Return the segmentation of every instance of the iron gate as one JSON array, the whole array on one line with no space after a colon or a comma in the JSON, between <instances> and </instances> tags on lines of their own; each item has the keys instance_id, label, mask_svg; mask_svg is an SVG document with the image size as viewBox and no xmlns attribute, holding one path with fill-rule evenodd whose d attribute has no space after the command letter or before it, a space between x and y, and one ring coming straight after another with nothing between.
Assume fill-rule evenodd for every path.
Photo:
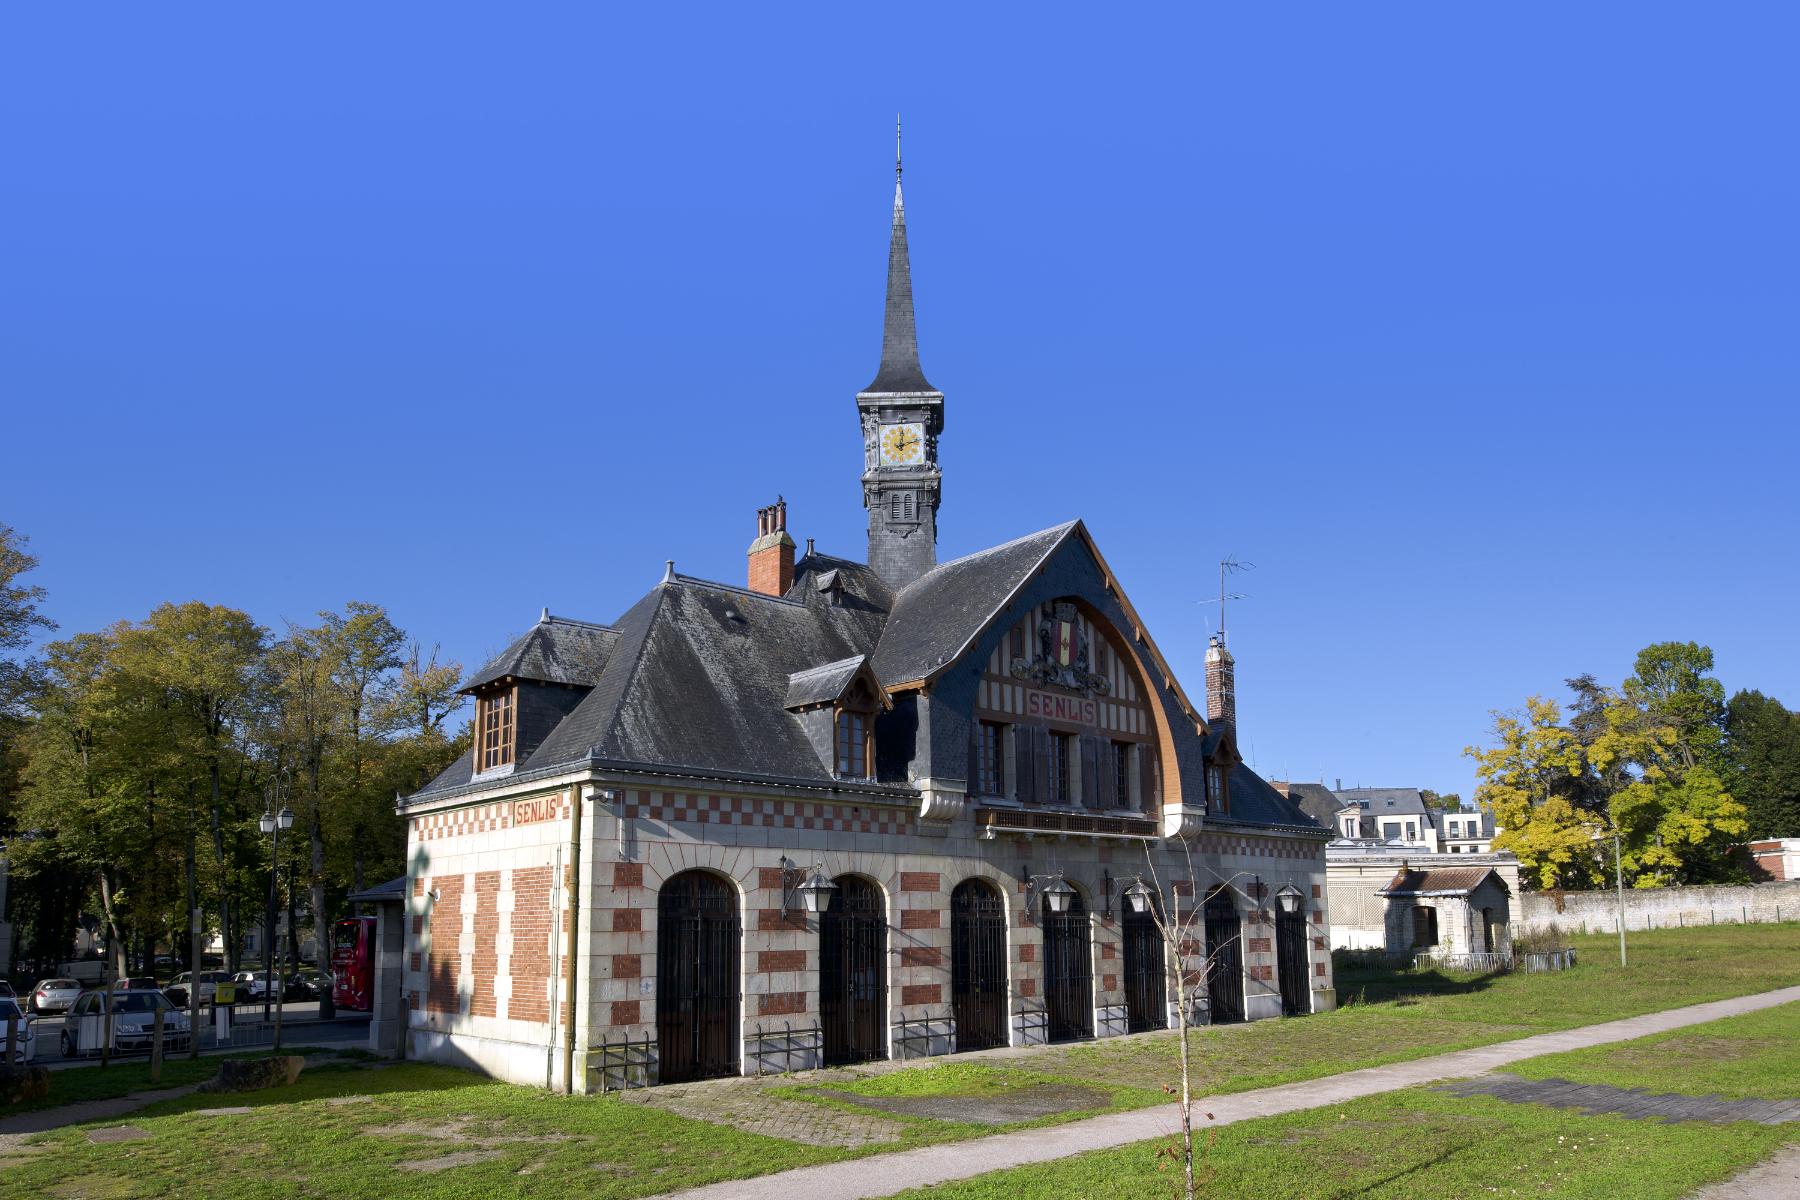
<instances>
[{"instance_id":1,"label":"iron gate","mask_svg":"<svg viewBox=\"0 0 1800 1200\"><path fill-rule=\"evenodd\" d=\"M1007 1045L1007 985L1005 901L994 888L969 879L955 887L952 896L952 997L957 1051L967 1051Z\"/></svg>"},{"instance_id":2,"label":"iron gate","mask_svg":"<svg viewBox=\"0 0 1800 1200\"><path fill-rule=\"evenodd\" d=\"M737 1074L739 1054L738 1019L740 998L740 925L734 895L729 884L704 872L690 871L671 877L659 894L656 1020L658 1044L658 1079L664 1083Z\"/></svg>"},{"instance_id":3,"label":"iron gate","mask_svg":"<svg viewBox=\"0 0 1800 1200\"><path fill-rule=\"evenodd\" d=\"M1133 1033L1167 1027L1166 968L1163 939L1153 912L1136 913L1127 906L1122 923L1125 986L1128 1031Z\"/></svg>"},{"instance_id":4,"label":"iron gate","mask_svg":"<svg viewBox=\"0 0 1800 1200\"><path fill-rule=\"evenodd\" d=\"M1093 1000L1089 914L1080 896L1074 895L1069 898L1068 910L1059 914L1051 911L1048 896L1042 900L1041 917L1044 941L1044 969L1049 1042L1092 1038Z\"/></svg>"},{"instance_id":5,"label":"iron gate","mask_svg":"<svg viewBox=\"0 0 1800 1200\"><path fill-rule=\"evenodd\" d=\"M843 876L834 881L837 886L819 920L821 1011L824 1062L834 1065L887 1058L885 1018L887 989L885 980L887 925L881 894L873 884L853 876Z\"/></svg>"},{"instance_id":6,"label":"iron gate","mask_svg":"<svg viewBox=\"0 0 1800 1200\"><path fill-rule=\"evenodd\" d=\"M1301 1015L1310 1012L1308 979L1307 929L1304 917L1298 913L1283 913L1277 915L1276 930L1277 969L1283 1016Z\"/></svg>"},{"instance_id":7,"label":"iron gate","mask_svg":"<svg viewBox=\"0 0 1800 1200\"><path fill-rule=\"evenodd\" d=\"M1241 925L1237 912L1228 895L1221 890L1208 897L1204 913L1207 960L1206 978L1210 1021L1215 1024L1240 1022L1244 1020L1244 1002Z\"/></svg>"}]
</instances>

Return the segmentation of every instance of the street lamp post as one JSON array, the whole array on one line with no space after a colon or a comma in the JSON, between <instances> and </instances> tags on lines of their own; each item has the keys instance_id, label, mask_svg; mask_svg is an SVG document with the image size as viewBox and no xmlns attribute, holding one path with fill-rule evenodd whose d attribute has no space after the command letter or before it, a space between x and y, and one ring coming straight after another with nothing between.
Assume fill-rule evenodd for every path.
<instances>
[{"instance_id":1,"label":"street lamp post","mask_svg":"<svg viewBox=\"0 0 1800 1200\"><path fill-rule=\"evenodd\" d=\"M280 1050L282 998L281 991L275 981L274 955L276 934L275 929L279 867L279 841L281 832L292 827L294 815L291 809L285 806L279 812L265 811L259 822L261 832L272 837L270 888L265 927L265 1024L269 1017L269 992L274 991L275 1016L273 1038L273 1050Z\"/></svg>"},{"instance_id":2,"label":"street lamp post","mask_svg":"<svg viewBox=\"0 0 1800 1200\"><path fill-rule=\"evenodd\" d=\"M1625 967L1627 962L1625 927L1626 912L1622 878L1622 861L1619 831L1615 814L1613 822L1612 835L1615 860L1615 879L1618 904L1618 930L1621 968Z\"/></svg>"}]
</instances>

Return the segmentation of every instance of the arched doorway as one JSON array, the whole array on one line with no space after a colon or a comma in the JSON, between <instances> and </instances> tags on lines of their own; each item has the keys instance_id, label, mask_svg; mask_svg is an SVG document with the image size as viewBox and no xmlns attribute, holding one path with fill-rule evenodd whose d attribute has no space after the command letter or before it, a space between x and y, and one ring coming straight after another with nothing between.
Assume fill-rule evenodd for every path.
<instances>
[{"instance_id":1,"label":"arched doorway","mask_svg":"<svg viewBox=\"0 0 1800 1200\"><path fill-rule=\"evenodd\" d=\"M952 1003L956 1026L956 1047L959 1052L1007 1045L1007 950L1005 901L995 888L973 879L961 883L952 892Z\"/></svg>"},{"instance_id":2,"label":"arched doorway","mask_svg":"<svg viewBox=\"0 0 1800 1200\"><path fill-rule=\"evenodd\" d=\"M725 880L704 871L686 871L664 882L658 897L657 1021L659 1080L664 1083L737 1074L739 1058L740 948L741 932L734 889Z\"/></svg>"},{"instance_id":3,"label":"arched doorway","mask_svg":"<svg viewBox=\"0 0 1800 1200\"><path fill-rule=\"evenodd\" d=\"M1245 1018L1241 926L1237 911L1227 888L1221 887L1213 890L1207 897L1204 908L1205 945L1207 956L1206 976L1210 1022L1216 1024L1242 1022Z\"/></svg>"},{"instance_id":4,"label":"arched doorway","mask_svg":"<svg viewBox=\"0 0 1800 1200\"><path fill-rule=\"evenodd\" d=\"M1157 924L1159 906L1154 898L1148 911L1137 913L1127 901L1121 922L1128 1032L1137 1032L1165 1028L1168 1020L1166 995L1167 975L1164 939Z\"/></svg>"},{"instance_id":5,"label":"arched doorway","mask_svg":"<svg viewBox=\"0 0 1800 1200\"><path fill-rule=\"evenodd\" d=\"M825 1062L832 1065L886 1058L886 976L887 922L882 894L874 884L858 876L838 876L826 908L820 915L820 996Z\"/></svg>"},{"instance_id":6,"label":"arched doorway","mask_svg":"<svg viewBox=\"0 0 1800 1200\"><path fill-rule=\"evenodd\" d=\"M1309 955L1307 951L1308 934L1304 916L1300 912L1290 913L1283 911L1276 916L1276 943L1277 973L1283 1016L1303 1015L1310 1012L1310 990L1307 977Z\"/></svg>"},{"instance_id":7,"label":"arched doorway","mask_svg":"<svg viewBox=\"0 0 1800 1200\"><path fill-rule=\"evenodd\" d=\"M1040 911L1044 942L1044 976L1049 1042L1091 1038L1093 1034L1093 1000L1091 950L1091 924L1085 903L1078 893L1069 897L1067 911L1053 913L1048 895L1041 898Z\"/></svg>"}]
</instances>

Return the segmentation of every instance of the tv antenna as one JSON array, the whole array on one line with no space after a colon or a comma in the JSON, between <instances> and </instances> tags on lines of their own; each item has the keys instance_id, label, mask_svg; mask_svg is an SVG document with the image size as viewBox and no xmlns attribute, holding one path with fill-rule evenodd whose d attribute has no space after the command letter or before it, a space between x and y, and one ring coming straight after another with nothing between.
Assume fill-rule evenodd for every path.
<instances>
[{"instance_id":1,"label":"tv antenna","mask_svg":"<svg viewBox=\"0 0 1800 1200\"><path fill-rule=\"evenodd\" d=\"M1238 560L1229 555L1220 560L1220 584L1218 601L1220 613L1219 639L1222 645L1225 641L1226 627L1226 606L1228 601L1246 599L1244 594L1226 591L1228 576L1235 573L1253 570L1256 564Z\"/></svg>"}]
</instances>

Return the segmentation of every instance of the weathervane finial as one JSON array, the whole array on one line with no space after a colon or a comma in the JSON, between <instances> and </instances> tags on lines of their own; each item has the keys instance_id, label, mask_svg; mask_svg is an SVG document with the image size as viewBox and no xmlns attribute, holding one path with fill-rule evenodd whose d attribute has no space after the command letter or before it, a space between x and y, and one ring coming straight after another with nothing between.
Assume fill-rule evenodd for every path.
<instances>
[{"instance_id":1,"label":"weathervane finial","mask_svg":"<svg viewBox=\"0 0 1800 1200\"><path fill-rule=\"evenodd\" d=\"M899 182L902 172L902 131L901 116L897 112L896 121L896 181Z\"/></svg>"}]
</instances>

